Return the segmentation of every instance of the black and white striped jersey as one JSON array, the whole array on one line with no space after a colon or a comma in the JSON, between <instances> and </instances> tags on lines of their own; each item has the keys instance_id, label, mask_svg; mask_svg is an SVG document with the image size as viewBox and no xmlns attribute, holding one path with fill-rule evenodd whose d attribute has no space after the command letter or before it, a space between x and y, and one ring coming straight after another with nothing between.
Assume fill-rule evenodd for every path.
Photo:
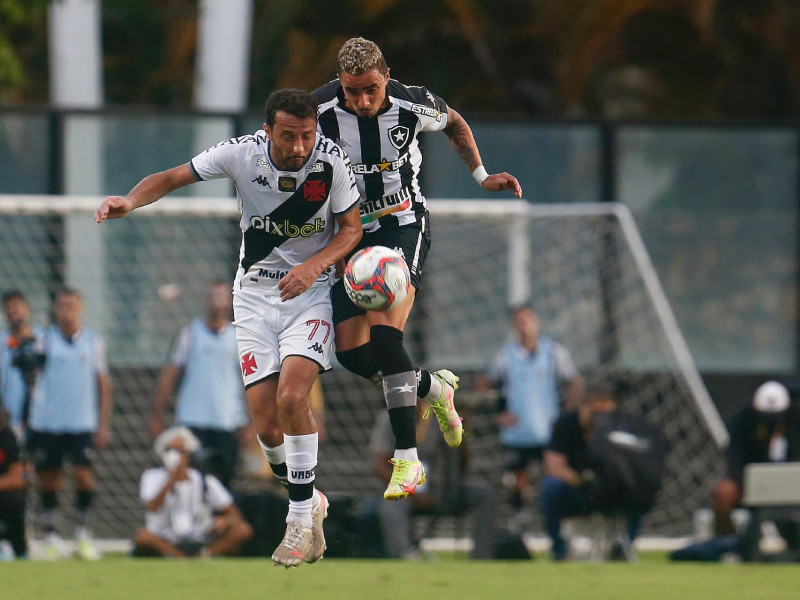
<instances>
[{"instance_id":1,"label":"black and white striped jersey","mask_svg":"<svg viewBox=\"0 0 800 600\"><path fill-rule=\"evenodd\" d=\"M335 217L346 213L360 201L347 156L338 145L317 132L315 146L306 164L297 171L281 171L272 161L269 154L270 141L263 129L251 134L223 141L193 158L189 164L199 181L228 177L235 182L241 215L240 224L243 233L236 287L258 287L271 294L278 294L277 282L292 268L302 263L327 245L334 235ZM314 285L331 285L335 271L331 268L322 274Z\"/></svg>"},{"instance_id":2,"label":"black and white striped jersey","mask_svg":"<svg viewBox=\"0 0 800 600\"><path fill-rule=\"evenodd\" d=\"M360 117L345 107L345 100L340 82L337 78L311 93L319 101L318 128L327 137L336 141L349 156L361 198L360 214L364 231L373 231L381 227L394 227L419 223L423 230L427 228L426 218L427 210L426 201L421 191L419 179L422 156L417 135L423 131L441 131L447 124L447 106L444 100L422 87L404 85L393 79L388 82L386 92L390 104L375 117Z\"/></svg>"}]
</instances>

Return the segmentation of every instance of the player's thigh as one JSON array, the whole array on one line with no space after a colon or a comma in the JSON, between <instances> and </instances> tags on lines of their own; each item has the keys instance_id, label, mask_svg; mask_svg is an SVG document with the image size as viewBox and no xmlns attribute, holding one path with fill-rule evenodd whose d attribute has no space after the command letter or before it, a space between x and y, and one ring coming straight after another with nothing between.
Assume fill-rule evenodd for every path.
<instances>
[{"instance_id":1,"label":"player's thigh","mask_svg":"<svg viewBox=\"0 0 800 600\"><path fill-rule=\"evenodd\" d=\"M91 468L94 452L94 444L93 435L90 431L80 433L70 433L64 435L64 442L65 454L74 467L83 468Z\"/></svg>"},{"instance_id":2,"label":"player's thigh","mask_svg":"<svg viewBox=\"0 0 800 600\"><path fill-rule=\"evenodd\" d=\"M370 327L377 325L384 325L393 327L402 331L404 329L413 307L416 291L413 287L400 305L392 306L389 310L383 311L367 311L367 321Z\"/></svg>"},{"instance_id":3,"label":"player's thigh","mask_svg":"<svg viewBox=\"0 0 800 600\"><path fill-rule=\"evenodd\" d=\"M47 432L31 431L28 444L32 457L35 469L39 473L45 473L53 471L60 471L63 467L65 451L64 450L64 441L61 434Z\"/></svg>"},{"instance_id":4,"label":"player's thigh","mask_svg":"<svg viewBox=\"0 0 800 600\"><path fill-rule=\"evenodd\" d=\"M295 299L303 301L284 307L284 329L279 334L279 342L282 379L284 363L289 356L302 356L316 365L319 373L330 370L334 336L332 308L327 289L312 289Z\"/></svg>"},{"instance_id":5,"label":"player's thigh","mask_svg":"<svg viewBox=\"0 0 800 600\"><path fill-rule=\"evenodd\" d=\"M264 297L253 293L239 292L234 295L234 322L241 368L245 389L249 389L280 371L279 326L277 316L280 312L279 299ZM253 394L248 394L249 401Z\"/></svg>"}]
</instances>

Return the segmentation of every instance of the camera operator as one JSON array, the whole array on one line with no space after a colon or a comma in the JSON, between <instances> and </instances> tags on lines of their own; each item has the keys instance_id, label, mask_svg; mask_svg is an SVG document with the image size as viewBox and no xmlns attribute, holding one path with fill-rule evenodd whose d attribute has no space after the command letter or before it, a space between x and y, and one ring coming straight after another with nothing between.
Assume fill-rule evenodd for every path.
<instances>
[{"instance_id":1,"label":"camera operator","mask_svg":"<svg viewBox=\"0 0 800 600\"><path fill-rule=\"evenodd\" d=\"M32 390L36 377L43 367L45 358L41 348L42 332L30 324L30 308L23 294L16 289L3 294L3 307L5 319L8 328L0 337L2 344L0 348L0 397L2 404L9 416L9 424L19 436L27 425L27 421Z\"/></svg>"},{"instance_id":2,"label":"camera operator","mask_svg":"<svg viewBox=\"0 0 800 600\"><path fill-rule=\"evenodd\" d=\"M155 449L164 466L146 470L140 480L140 498L147 510L145 527L136 533L134 556L162 556L183 557L201 555L230 555L236 553L241 545L253 535L253 531L234 504L232 497L218 479L191 466L191 456L202 448L199 441L186 427L173 427L160 434L155 443Z\"/></svg>"}]
</instances>

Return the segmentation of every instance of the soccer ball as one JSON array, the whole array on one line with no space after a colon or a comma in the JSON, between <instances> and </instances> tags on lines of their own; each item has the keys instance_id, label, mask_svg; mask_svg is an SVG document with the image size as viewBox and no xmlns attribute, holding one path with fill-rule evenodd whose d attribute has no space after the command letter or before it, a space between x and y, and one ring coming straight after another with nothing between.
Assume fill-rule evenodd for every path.
<instances>
[{"instance_id":1,"label":"soccer ball","mask_svg":"<svg viewBox=\"0 0 800 600\"><path fill-rule=\"evenodd\" d=\"M396 303L400 303L406 298L410 284L410 274L406 263L401 254L389 248L381 246L370 246L359 251L351 257L346 266L344 274L344 284L347 295L356 305L366 310L387 310Z\"/></svg>"}]
</instances>

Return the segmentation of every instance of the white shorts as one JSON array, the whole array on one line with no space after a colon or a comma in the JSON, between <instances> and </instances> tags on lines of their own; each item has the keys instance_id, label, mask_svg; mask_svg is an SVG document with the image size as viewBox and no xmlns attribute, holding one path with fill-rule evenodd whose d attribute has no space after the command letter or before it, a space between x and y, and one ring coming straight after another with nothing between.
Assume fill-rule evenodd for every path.
<instances>
[{"instance_id":1,"label":"white shorts","mask_svg":"<svg viewBox=\"0 0 800 600\"><path fill-rule=\"evenodd\" d=\"M322 285L310 289L297 297L282 303L279 297L250 289L235 290L233 303L237 342L244 384L246 388L263 380L270 375L279 372L283 361L287 356L303 356L319 365L320 372L330 370L334 335L329 285Z\"/></svg>"}]
</instances>

